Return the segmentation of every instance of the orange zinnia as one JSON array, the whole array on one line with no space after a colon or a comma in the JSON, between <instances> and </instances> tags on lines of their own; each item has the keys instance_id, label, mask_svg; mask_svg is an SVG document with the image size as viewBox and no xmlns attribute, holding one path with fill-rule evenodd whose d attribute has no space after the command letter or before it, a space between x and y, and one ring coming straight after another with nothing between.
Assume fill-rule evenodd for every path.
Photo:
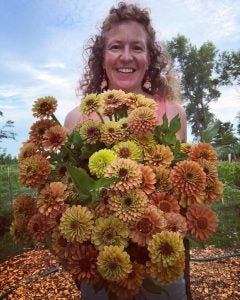
<instances>
[{"instance_id":1,"label":"orange zinnia","mask_svg":"<svg viewBox=\"0 0 240 300\"><path fill-rule=\"evenodd\" d=\"M202 144L192 145L192 146L189 153L189 158L194 161L198 161L200 159L205 159L209 161L216 162L217 158L217 155L214 149L210 144L206 143L200 143Z\"/></svg>"},{"instance_id":2,"label":"orange zinnia","mask_svg":"<svg viewBox=\"0 0 240 300\"><path fill-rule=\"evenodd\" d=\"M188 230L191 235L198 240L202 241L207 239L215 232L217 228L217 224L218 220L216 215L215 212L210 209L206 207L201 205L196 204L189 206L189 207L187 211L186 216Z\"/></svg>"}]
</instances>

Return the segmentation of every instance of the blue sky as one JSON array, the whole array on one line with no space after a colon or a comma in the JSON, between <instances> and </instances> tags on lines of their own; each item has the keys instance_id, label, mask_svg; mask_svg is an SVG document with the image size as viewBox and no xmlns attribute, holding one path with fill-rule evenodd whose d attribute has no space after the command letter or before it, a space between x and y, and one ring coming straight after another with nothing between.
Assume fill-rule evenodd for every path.
<instances>
[{"instance_id":1,"label":"blue sky","mask_svg":"<svg viewBox=\"0 0 240 300\"><path fill-rule=\"evenodd\" d=\"M119 2L108 0L90 0L86 1L80 0L0 0L0 111L4 112L4 117L0 119L0 128L8 118L15 121L14 130L17 134L17 141L2 140L0 147L6 148L8 153L16 156L23 141L27 140L29 129L34 120L31 111L33 101L37 98L50 95L55 96L58 100L58 109L56 115L62 123L66 113L80 103L80 99L75 96L75 91L84 66L83 59L83 48L89 38L98 32L98 28L108 12L110 7ZM180 33L185 35L194 44L198 46L209 40L213 42L219 50L238 50L240 43L240 4L238 0L143 0L141 1L127 1L131 3L138 3L143 7L147 7L151 10L152 21L159 40L168 40ZM222 88L222 95L218 102L211 105L211 109L221 121L234 121L237 113L240 109L240 91L235 87Z\"/></svg>"}]
</instances>

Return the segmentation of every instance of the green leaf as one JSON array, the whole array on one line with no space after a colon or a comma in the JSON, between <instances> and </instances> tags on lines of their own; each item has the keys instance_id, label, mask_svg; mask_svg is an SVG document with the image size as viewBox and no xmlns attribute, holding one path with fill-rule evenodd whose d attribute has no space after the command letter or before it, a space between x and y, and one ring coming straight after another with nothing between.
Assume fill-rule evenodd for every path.
<instances>
[{"instance_id":1,"label":"green leaf","mask_svg":"<svg viewBox=\"0 0 240 300\"><path fill-rule=\"evenodd\" d=\"M91 190L90 190L92 197L92 201L95 202L101 200L101 197L99 195L99 190L104 187L108 187L111 184L116 181L117 178L113 177L109 178L100 178L99 180L95 181L93 185Z\"/></svg>"},{"instance_id":2,"label":"green leaf","mask_svg":"<svg viewBox=\"0 0 240 300\"><path fill-rule=\"evenodd\" d=\"M81 200L89 202L91 200L91 196L90 191L91 191L95 181L90 177L84 169L80 168L67 164L66 165L67 169L71 177L79 195L81 199Z\"/></svg>"},{"instance_id":3,"label":"green leaf","mask_svg":"<svg viewBox=\"0 0 240 300\"><path fill-rule=\"evenodd\" d=\"M156 294L162 294L162 291L164 294L165 292L168 297L169 297L169 295L167 291L159 285L154 283L154 282L151 278L147 277L148 278L145 278L142 285L145 289L151 293Z\"/></svg>"},{"instance_id":4,"label":"green leaf","mask_svg":"<svg viewBox=\"0 0 240 300\"><path fill-rule=\"evenodd\" d=\"M220 124L221 123L217 122L216 123L209 125L206 129L201 132L201 142L208 143L210 143L213 139L218 133L219 132Z\"/></svg>"},{"instance_id":5,"label":"green leaf","mask_svg":"<svg viewBox=\"0 0 240 300\"><path fill-rule=\"evenodd\" d=\"M163 116L163 120L162 127L163 129L167 129L168 127L168 120L166 114L166 112Z\"/></svg>"},{"instance_id":6,"label":"green leaf","mask_svg":"<svg viewBox=\"0 0 240 300\"><path fill-rule=\"evenodd\" d=\"M175 135L181 128L181 123L179 115L177 114L170 122L169 128L171 133Z\"/></svg>"}]
</instances>

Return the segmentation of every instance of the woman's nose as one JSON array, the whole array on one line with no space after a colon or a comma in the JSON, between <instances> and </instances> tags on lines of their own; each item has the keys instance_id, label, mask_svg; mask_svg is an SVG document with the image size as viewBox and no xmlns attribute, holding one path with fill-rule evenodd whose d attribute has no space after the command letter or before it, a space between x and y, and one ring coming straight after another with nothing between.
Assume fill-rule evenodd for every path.
<instances>
[{"instance_id":1,"label":"woman's nose","mask_svg":"<svg viewBox=\"0 0 240 300\"><path fill-rule=\"evenodd\" d=\"M121 57L120 57L122 61L130 61L134 58L132 56L131 49L128 48L130 47L124 47L121 54Z\"/></svg>"}]
</instances>

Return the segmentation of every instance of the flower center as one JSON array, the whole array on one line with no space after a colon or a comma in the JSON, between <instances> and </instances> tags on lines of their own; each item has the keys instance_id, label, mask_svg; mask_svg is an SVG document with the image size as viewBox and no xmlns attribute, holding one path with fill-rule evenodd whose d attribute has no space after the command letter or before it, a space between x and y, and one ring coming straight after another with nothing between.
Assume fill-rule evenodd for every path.
<instances>
[{"instance_id":1,"label":"flower center","mask_svg":"<svg viewBox=\"0 0 240 300\"><path fill-rule=\"evenodd\" d=\"M80 227L79 224L80 223L76 221L72 221L70 225L71 229L76 230Z\"/></svg>"},{"instance_id":2,"label":"flower center","mask_svg":"<svg viewBox=\"0 0 240 300\"><path fill-rule=\"evenodd\" d=\"M104 240L109 242L109 241L113 240L113 239L116 234L116 232L112 229L111 228L107 229L104 233L103 238Z\"/></svg>"},{"instance_id":3,"label":"flower center","mask_svg":"<svg viewBox=\"0 0 240 300\"><path fill-rule=\"evenodd\" d=\"M50 138L50 142L53 143L60 143L61 141L61 135L57 133L53 134L52 134Z\"/></svg>"},{"instance_id":4,"label":"flower center","mask_svg":"<svg viewBox=\"0 0 240 300\"><path fill-rule=\"evenodd\" d=\"M194 177L192 173L188 172L185 174L185 179L188 181L192 181L190 180Z\"/></svg>"},{"instance_id":5,"label":"flower center","mask_svg":"<svg viewBox=\"0 0 240 300\"><path fill-rule=\"evenodd\" d=\"M125 147L124 147L120 149L119 153L120 157L124 158L128 158L130 156L130 152L129 148Z\"/></svg>"},{"instance_id":6,"label":"flower center","mask_svg":"<svg viewBox=\"0 0 240 300\"><path fill-rule=\"evenodd\" d=\"M114 133L115 132L114 127L113 129L112 127L108 129L109 134L110 133Z\"/></svg>"},{"instance_id":7,"label":"flower center","mask_svg":"<svg viewBox=\"0 0 240 300\"><path fill-rule=\"evenodd\" d=\"M34 223L33 227L33 231L36 232L40 231L39 230L39 225L36 223Z\"/></svg>"},{"instance_id":8,"label":"flower center","mask_svg":"<svg viewBox=\"0 0 240 300\"><path fill-rule=\"evenodd\" d=\"M67 240L61 236L60 236L58 240L58 244L62 247L66 247L67 245Z\"/></svg>"},{"instance_id":9,"label":"flower center","mask_svg":"<svg viewBox=\"0 0 240 300\"><path fill-rule=\"evenodd\" d=\"M132 203L132 199L130 198L125 198L124 201L124 205L128 207L130 207Z\"/></svg>"},{"instance_id":10,"label":"flower center","mask_svg":"<svg viewBox=\"0 0 240 300\"><path fill-rule=\"evenodd\" d=\"M128 174L128 170L124 168L121 168L118 173L120 177L124 177Z\"/></svg>"},{"instance_id":11,"label":"flower center","mask_svg":"<svg viewBox=\"0 0 240 300\"><path fill-rule=\"evenodd\" d=\"M207 219L205 217L201 217L197 219L197 227L202 230L206 229L208 225Z\"/></svg>"},{"instance_id":12,"label":"flower center","mask_svg":"<svg viewBox=\"0 0 240 300\"><path fill-rule=\"evenodd\" d=\"M166 201L161 201L159 204L160 211L161 209L163 212L167 212L166 213L171 211L171 205Z\"/></svg>"},{"instance_id":13,"label":"flower center","mask_svg":"<svg viewBox=\"0 0 240 300\"><path fill-rule=\"evenodd\" d=\"M43 102L42 104L41 102L40 109L43 113L44 112L47 111L50 107L50 106L47 102Z\"/></svg>"},{"instance_id":14,"label":"flower center","mask_svg":"<svg viewBox=\"0 0 240 300\"><path fill-rule=\"evenodd\" d=\"M89 259L83 258L85 259L81 259L79 262L80 269L84 272L87 272L88 271L90 266L90 262Z\"/></svg>"},{"instance_id":15,"label":"flower center","mask_svg":"<svg viewBox=\"0 0 240 300\"><path fill-rule=\"evenodd\" d=\"M87 134L90 138L91 137L95 136L95 135L97 131L98 130L94 127L90 127L89 129L88 127Z\"/></svg>"},{"instance_id":16,"label":"flower center","mask_svg":"<svg viewBox=\"0 0 240 300\"><path fill-rule=\"evenodd\" d=\"M108 266L110 270L116 270L118 267L117 263L115 262L109 262Z\"/></svg>"},{"instance_id":17,"label":"flower center","mask_svg":"<svg viewBox=\"0 0 240 300\"><path fill-rule=\"evenodd\" d=\"M91 107L94 103L93 99L89 99L86 103L87 106Z\"/></svg>"},{"instance_id":18,"label":"flower center","mask_svg":"<svg viewBox=\"0 0 240 300\"><path fill-rule=\"evenodd\" d=\"M167 243L166 243L162 245L160 249L160 252L165 255L171 255L173 253L173 249L172 246Z\"/></svg>"},{"instance_id":19,"label":"flower center","mask_svg":"<svg viewBox=\"0 0 240 300\"><path fill-rule=\"evenodd\" d=\"M152 231L153 227L153 225L151 221L151 220L148 219L150 218L142 218L137 224L137 230L142 233L144 234L148 234Z\"/></svg>"}]
</instances>

